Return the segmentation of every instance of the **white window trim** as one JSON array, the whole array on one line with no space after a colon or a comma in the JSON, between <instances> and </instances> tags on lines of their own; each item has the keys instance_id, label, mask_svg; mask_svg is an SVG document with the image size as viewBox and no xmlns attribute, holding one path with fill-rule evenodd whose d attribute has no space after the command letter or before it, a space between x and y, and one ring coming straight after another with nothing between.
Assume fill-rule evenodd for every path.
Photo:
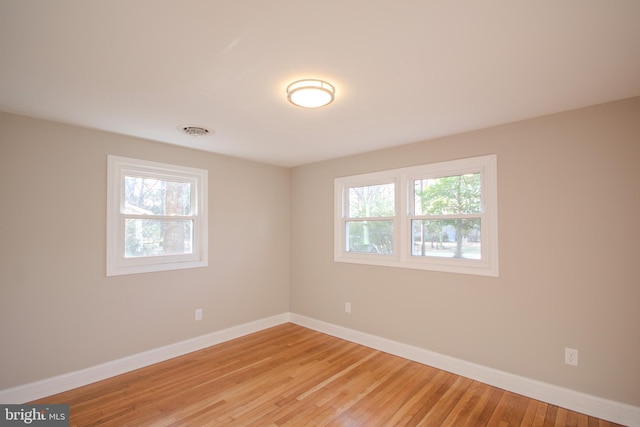
<instances>
[{"instance_id":1,"label":"white window trim","mask_svg":"<svg viewBox=\"0 0 640 427\"><path fill-rule=\"evenodd\" d=\"M108 155L107 194L107 249L106 272L107 276L111 276L171 270L204 267L208 266L208 217L207 213L208 199L207 185L208 181L208 174L206 170L111 155ZM192 197L195 204L195 212L193 228L193 253L184 255L124 258L124 216L121 212L121 205L124 199L124 174L131 171L140 172L148 176L156 175L161 178L170 178L182 181L195 183L195 193Z\"/></svg>"},{"instance_id":2,"label":"white window trim","mask_svg":"<svg viewBox=\"0 0 640 427\"><path fill-rule=\"evenodd\" d=\"M499 273L498 264L497 155L482 156L358 175L338 178L334 182L334 261L342 262L417 269L497 277ZM411 255L411 216L413 200L412 180L420 178L447 176L481 172L482 198L481 260L433 257L419 257ZM346 191L349 187L379 184L396 181L396 216L394 222L394 250L392 255L347 252L345 239L346 207Z\"/></svg>"}]
</instances>

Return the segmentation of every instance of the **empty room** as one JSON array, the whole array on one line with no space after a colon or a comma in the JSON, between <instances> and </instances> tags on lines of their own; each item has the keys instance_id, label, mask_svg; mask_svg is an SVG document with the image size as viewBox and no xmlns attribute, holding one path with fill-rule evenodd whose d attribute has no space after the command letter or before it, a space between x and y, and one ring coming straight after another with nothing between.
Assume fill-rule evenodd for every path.
<instances>
[{"instance_id":1,"label":"empty room","mask_svg":"<svg viewBox=\"0 0 640 427\"><path fill-rule=\"evenodd\" d=\"M635 0L447 1L304 1L0 0L0 425L121 426L640 426L640 2Z\"/></svg>"}]
</instances>

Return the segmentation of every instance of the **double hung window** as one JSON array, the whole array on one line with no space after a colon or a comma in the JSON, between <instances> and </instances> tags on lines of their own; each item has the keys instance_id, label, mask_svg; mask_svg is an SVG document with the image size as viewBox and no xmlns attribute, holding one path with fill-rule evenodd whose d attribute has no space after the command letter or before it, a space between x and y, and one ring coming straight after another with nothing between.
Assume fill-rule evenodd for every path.
<instances>
[{"instance_id":1,"label":"double hung window","mask_svg":"<svg viewBox=\"0 0 640 427\"><path fill-rule=\"evenodd\" d=\"M498 276L496 155L485 156L340 178L335 180L335 237L334 260L341 262L349 262L494 276Z\"/></svg>"},{"instance_id":2,"label":"double hung window","mask_svg":"<svg viewBox=\"0 0 640 427\"><path fill-rule=\"evenodd\" d=\"M207 266L207 171L198 169L114 156L108 156L107 271L107 275L116 275Z\"/></svg>"},{"instance_id":3,"label":"double hung window","mask_svg":"<svg viewBox=\"0 0 640 427\"><path fill-rule=\"evenodd\" d=\"M395 184L392 182L379 184L350 187L346 190L346 196L348 207L348 212L345 222L345 237L346 251L351 252L387 254L393 254L393 237L395 210Z\"/></svg>"}]
</instances>

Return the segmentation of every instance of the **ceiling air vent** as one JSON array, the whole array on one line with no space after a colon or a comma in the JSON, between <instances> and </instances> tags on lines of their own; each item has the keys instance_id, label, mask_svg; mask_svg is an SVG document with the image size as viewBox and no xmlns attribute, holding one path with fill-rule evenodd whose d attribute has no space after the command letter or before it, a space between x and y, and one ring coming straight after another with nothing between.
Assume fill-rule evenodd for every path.
<instances>
[{"instance_id":1,"label":"ceiling air vent","mask_svg":"<svg viewBox=\"0 0 640 427\"><path fill-rule=\"evenodd\" d=\"M181 125L183 126L179 126L179 129L188 135L196 137L209 135L208 134L211 132L207 129L202 127L197 126L185 125Z\"/></svg>"}]
</instances>

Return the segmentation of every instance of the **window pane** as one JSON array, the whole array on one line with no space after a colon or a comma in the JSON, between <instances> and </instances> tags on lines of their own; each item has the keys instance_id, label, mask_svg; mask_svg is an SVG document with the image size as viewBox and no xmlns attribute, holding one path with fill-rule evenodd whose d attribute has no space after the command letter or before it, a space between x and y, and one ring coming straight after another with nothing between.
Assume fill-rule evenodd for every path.
<instances>
[{"instance_id":1,"label":"window pane","mask_svg":"<svg viewBox=\"0 0 640 427\"><path fill-rule=\"evenodd\" d=\"M424 256L471 259L481 259L481 218L464 219L430 220L412 220L412 256Z\"/></svg>"},{"instance_id":2,"label":"window pane","mask_svg":"<svg viewBox=\"0 0 640 427\"><path fill-rule=\"evenodd\" d=\"M192 253L193 229L193 221L189 220L164 220L142 219L125 219L125 258L156 256L181 255Z\"/></svg>"},{"instance_id":3,"label":"window pane","mask_svg":"<svg viewBox=\"0 0 640 427\"><path fill-rule=\"evenodd\" d=\"M466 214L481 213L481 184L480 173L471 174L416 180L414 181L415 215L439 215Z\"/></svg>"},{"instance_id":4,"label":"window pane","mask_svg":"<svg viewBox=\"0 0 640 427\"><path fill-rule=\"evenodd\" d=\"M393 254L393 221L349 221L346 225L346 232L347 252L354 252L388 254Z\"/></svg>"},{"instance_id":5,"label":"window pane","mask_svg":"<svg viewBox=\"0 0 640 427\"><path fill-rule=\"evenodd\" d=\"M130 214L153 215L192 215L191 198L191 183L187 182L178 182L133 176L125 176L125 202L124 213Z\"/></svg>"},{"instance_id":6,"label":"window pane","mask_svg":"<svg viewBox=\"0 0 640 427\"><path fill-rule=\"evenodd\" d=\"M353 187L348 189L348 194L349 218L378 217L395 216L395 196L394 194L395 184L384 184L382 185L377 185L358 187Z\"/></svg>"}]
</instances>

